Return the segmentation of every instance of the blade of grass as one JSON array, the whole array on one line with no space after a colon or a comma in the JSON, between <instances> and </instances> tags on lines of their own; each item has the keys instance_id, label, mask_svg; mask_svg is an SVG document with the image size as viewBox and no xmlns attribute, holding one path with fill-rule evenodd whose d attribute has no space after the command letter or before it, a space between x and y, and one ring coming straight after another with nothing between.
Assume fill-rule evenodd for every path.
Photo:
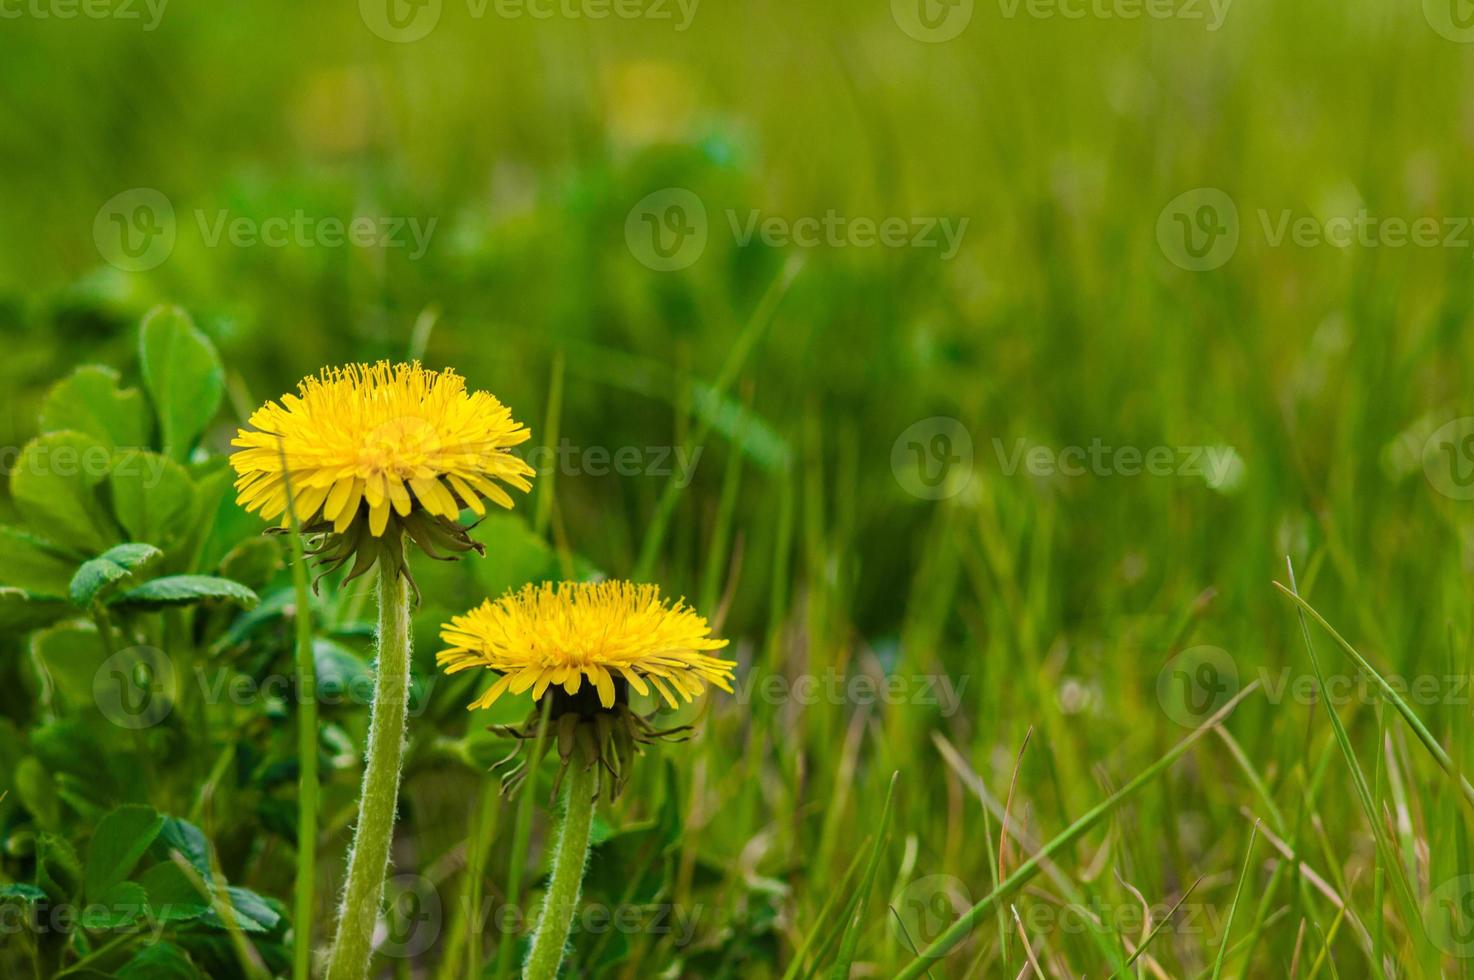
<instances>
[{"instance_id":1,"label":"blade of grass","mask_svg":"<svg viewBox=\"0 0 1474 980\"><path fill-rule=\"evenodd\" d=\"M889 908L905 943L907 947L911 952L913 956L919 955L920 951L911 937L908 929L906 929L904 921L893 905L890 905ZM934 980L929 970L927 974L929 980Z\"/></svg>"},{"instance_id":2,"label":"blade of grass","mask_svg":"<svg viewBox=\"0 0 1474 980\"><path fill-rule=\"evenodd\" d=\"M1252 858L1259 828L1257 820L1251 831L1242 869L1229 910L1222 937L1221 937L1212 975L1213 980L1217 980L1221 976L1235 918L1245 883L1252 872Z\"/></svg>"},{"instance_id":3,"label":"blade of grass","mask_svg":"<svg viewBox=\"0 0 1474 980\"><path fill-rule=\"evenodd\" d=\"M998 862L992 839L990 815L1000 820L1000 826L1011 835L1019 846L1030 852L1037 852L1040 845L1029 840L1012 819L1005 820L1003 804L989 794L981 778L971 769L953 746L940 733L932 732L932 740L942 757L982 804L984 819L983 839L987 849L990 888L997 889L999 879L995 876ZM1088 934L1095 943L1105 961L1120 970L1124 961L1124 953L1109 941L1114 936L1105 930L1099 918L1090 913L1091 903L1075 886L1071 879L1049 860L1041 863L1041 872L1053 882L1071 906L1079 909ZM1001 903L993 908L998 925L1000 955L1009 947L1012 933L1007 929L1007 914Z\"/></svg>"},{"instance_id":4,"label":"blade of grass","mask_svg":"<svg viewBox=\"0 0 1474 980\"><path fill-rule=\"evenodd\" d=\"M565 365L564 352L560 349L554 356L549 384L549 392L545 410L542 443L554 451L552 458L557 459L557 446L560 434ZM552 511L558 466L553 464L537 476L533 529L540 538L546 534Z\"/></svg>"},{"instance_id":5,"label":"blade of grass","mask_svg":"<svg viewBox=\"0 0 1474 980\"><path fill-rule=\"evenodd\" d=\"M1349 768L1357 795L1377 846L1383 853L1383 860L1390 867L1395 867L1398 872L1392 879L1397 886L1394 891L1401 905L1409 930L1415 930L1419 921L1416 902L1400 861L1394 860L1395 854L1375 807L1365 775L1352 748L1348 734L1329 694L1324 672L1310 634L1306 610L1318 617L1310 607L1299 598L1292 564L1287 558L1287 573L1290 580L1290 590L1281 589L1301 604L1299 619L1303 637L1317 681L1321 701L1325 706L1337 744Z\"/></svg>"},{"instance_id":6,"label":"blade of grass","mask_svg":"<svg viewBox=\"0 0 1474 980\"><path fill-rule=\"evenodd\" d=\"M1385 698L1394 706L1407 722L1424 746L1447 775L1456 780L1465 800L1474 808L1474 786L1457 770L1448 754L1393 686L1295 590L1292 572L1290 589L1275 581L1274 586L1298 605L1302 618L1307 615L1316 621L1325 631L1375 682Z\"/></svg>"},{"instance_id":7,"label":"blade of grass","mask_svg":"<svg viewBox=\"0 0 1474 980\"><path fill-rule=\"evenodd\" d=\"M759 338L773 318L779 305L802 267L802 259L795 258L787 262L758 304L746 325L731 348L727 358L708 396L718 400L727 393ZM646 581L651 573L685 483L673 476L665 484L650 521L632 577L637 581ZM703 443L712 428L711 413L706 413L684 443L686 452Z\"/></svg>"},{"instance_id":8,"label":"blade of grass","mask_svg":"<svg viewBox=\"0 0 1474 980\"><path fill-rule=\"evenodd\" d=\"M1201 875L1185 892L1161 920L1157 923L1120 968L1113 973L1113 977L1124 975L1141 955L1142 956L1158 934L1175 916L1177 912L1205 878Z\"/></svg>"},{"instance_id":9,"label":"blade of grass","mask_svg":"<svg viewBox=\"0 0 1474 980\"><path fill-rule=\"evenodd\" d=\"M796 953L782 976L781 980L794 980L799 974L808 955L815 947L819 937L827 928L842 897L847 899L851 897L850 885L864 858L870 840L868 836L861 843L850 863L837 885L830 893L820 911L803 944Z\"/></svg>"},{"instance_id":10,"label":"blade of grass","mask_svg":"<svg viewBox=\"0 0 1474 980\"><path fill-rule=\"evenodd\" d=\"M300 523L295 511L295 496L284 450L278 440L290 526L288 541L291 554L295 609L295 639L296 647L299 785L298 794L296 871L293 914L293 975L296 980L310 980L313 914L314 910L319 783L318 760L318 720L315 661L312 638L312 607Z\"/></svg>"},{"instance_id":11,"label":"blade of grass","mask_svg":"<svg viewBox=\"0 0 1474 980\"><path fill-rule=\"evenodd\" d=\"M863 880L857 895L856 907L842 940L837 958L830 971L830 980L848 980L858 946L860 934L863 930L869 897L873 889L888 832L893 810L894 788L900 772L895 772L890 781L880 823Z\"/></svg>"},{"instance_id":12,"label":"blade of grass","mask_svg":"<svg viewBox=\"0 0 1474 980\"><path fill-rule=\"evenodd\" d=\"M896 980L914 980L925 972L927 961L938 958L961 942L979 920L999 903L1018 891L1040 871L1042 864L1087 832L1123 802L1166 770L1205 734L1228 717L1243 700L1260 687L1256 679L1243 688L1210 718L1177 743L1172 749L1102 802L1093 807L1026 861L992 891L965 913L926 949L923 954L896 975Z\"/></svg>"}]
</instances>

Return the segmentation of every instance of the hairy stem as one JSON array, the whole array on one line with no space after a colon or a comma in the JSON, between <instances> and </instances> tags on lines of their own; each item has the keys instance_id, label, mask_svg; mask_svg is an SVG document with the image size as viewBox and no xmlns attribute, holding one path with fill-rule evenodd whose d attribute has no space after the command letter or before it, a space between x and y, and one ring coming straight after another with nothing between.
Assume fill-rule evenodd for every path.
<instances>
[{"instance_id":1,"label":"hairy stem","mask_svg":"<svg viewBox=\"0 0 1474 980\"><path fill-rule=\"evenodd\" d=\"M591 825L594 806L595 772L592 764L585 765L583 760L577 756L568 774L565 815L557 841L552 870L543 908L524 970L524 980L554 980L561 964L573 917L576 911L589 847Z\"/></svg>"},{"instance_id":2,"label":"hairy stem","mask_svg":"<svg viewBox=\"0 0 1474 980\"><path fill-rule=\"evenodd\" d=\"M374 698L371 710L366 763L357 820L337 934L327 975L328 980L366 980L372 954L372 937L381 906L396 809L404 744L409 678L410 646L407 584L387 562L380 562L378 659Z\"/></svg>"}]
</instances>

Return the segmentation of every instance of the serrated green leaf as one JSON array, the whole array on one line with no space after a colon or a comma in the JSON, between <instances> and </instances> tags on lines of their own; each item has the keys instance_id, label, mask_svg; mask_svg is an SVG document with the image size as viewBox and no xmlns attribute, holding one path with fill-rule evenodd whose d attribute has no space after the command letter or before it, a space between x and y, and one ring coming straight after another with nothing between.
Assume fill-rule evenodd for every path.
<instances>
[{"instance_id":1,"label":"serrated green leaf","mask_svg":"<svg viewBox=\"0 0 1474 980\"><path fill-rule=\"evenodd\" d=\"M262 933L272 931L281 922L282 916L263 896L242 887L228 886L227 893L230 907L234 911L236 923L243 932ZM225 924L213 908L200 920L204 923L223 929Z\"/></svg>"},{"instance_id":2,"label":"serrated green leaf","mask_svg":"<svg viewBox=\"0 0 1474 980\"><path fill-rule=\"evenodd\" d=\"M146 891L138 884L130 881L119 881L109 886L103 891L95 895L89 894L87 903L83 910L81 920L86 928L96 930L113 929L131 925L145 917L149 910Z\"/></svg>"},{"instance_id":3,"label":"serrated green leaf","mask_svg":"<svg viewBox=\"0 0 1474 980\"><path fill-rule=\"evenodd\" d=\"M173 851L178 851L204 879L209 880L211 873L209 859L208 842L200 828L185 820L171 816L165 818L164 824L160 831L157 843L166 856Z\"/></svg>"},{"instance_id":4,"label":"serrated green leaf","mask_svg":"<svg viewBox=\"0 0 1474 980\"><path fill-rule=\"evenodd\" d=\"M43 402L40 419L42 432L69 430L86 433L111 449L149 446L150 423L146 401L138 389L119 387L119 374L109 367L85 364L51 388Z\"/></svg>"},{"instance_id":5,"label":"serrated green leaf","mask_svg":"<svg viewBox=\"0 0 1474 980\"><path fill-rule=\"evenodd\" d=\"M185 468L167 457L148 451L128 450L117 454L109 480L113 501L113 513L133 541L153 541L166 549L187 534L194 509L195 486Z\"/></svg>"},{"instance_id":6,"label":"serrated green leaf","mask_svg":"<svg viewBox=\"0 0 1474 980\"><path fill-rule=\"evenodd\" d=\"M219 408L224 393L224 371L214 346L194 325L187 313L178 307L160 306L145 316L140 333L140 353L144 380L158 418L164 454L177 461L185 461L191 449Z\"/></svg>"},{"instance_id":7,"label":"serrated green leaf","mask_svg":"<svg viewBox=\"0 0 1474 980\"><path fill-rule=\"evenodd\" d=\"M150 908L159 920L168 922L189 921L205 915L209 909L208 901L200 892L193 881L174 860L165 860L148 868L134 878L142 886L147 894Z\"/></svg>"},{"instance_id":8,"label":"serrated green leaf","mask_svg":"<svg viewBox=\"0 0 1474 980\"><path fill-rule=\"evenodd\" d=\"M169 942L160 942L148 946L139 951L130 961L119 968L115 975L118 980L200 980L202 974L183 949Z\"/></svg>"},{"instance_id":9,"label":"serrated green leaf","mask_svg":"<svg viewBox=\"0 0 1474 980\"><path fill-rule=\"evenodd\" d=\"M37 835L36 843L36 883L53 902L66 902L71 900L82 879L82 867L75 848L64 838L48 832Z\"/></svg>"},{"instance_id":10,"label":"serrated green leaf","mask_svg":"<svg viewBox=\"0 0 1474 980\"><path fill-rule=\"evenodd\" d=\"M67 596L68 586L76 567L75 560L66 556L58 546L20 528L0 526L0 584L25 590L34 594L61 597Z\"/></svg>"},{"instance_id":11,"label":"serrated green leaf","mask_svg":"<svg viewBox=\"0 0 1474 980\"><path fill-rule=\"evenodd\" d=\"M225 601L250 609L260 600L255 592L241 584L224 578L202 575L176 575L154 579L136 588L115 596L109 601L109 605L131 606L151 609L209 601Z\"/></svg>"},{"instance_id":12,"label":"serrated green leaf","mask_svg":"<svg viewBox=\"0 0 1474 980\"><path fill-rule=\"evenodd\" d=\"M48 596L39 596L22 589L0 586L0 630L23 632L53 623L66 616L74 613L73 607L64 599Z\"/></svg>"},{"instance_id":13,"label":"serrated green leaf","mask_svg":"<svg viewBox=\"0 0 1474 980\"><path fill-rule=\"evenodd\" d=\"M85 871L85 893L89 900L106 894L112 886L127 879L133 869L155 839L164 825L164 817L151 807L139 805L125 805L110 812L98 823L88 849Z\"/></svg>"},{"instance_id":14,"label":"serrated green leaf","mask_svg":"<svg viewBox=\"0 0 1474 980\"><path fill-rule=\"evenodd\" d=\"M77 710L94 704L94 680L106 657L102 643L94 625L86 622L75 621L55 625L37 632L31 638L32 659L44 670L49 681L65 702Z\"/></svg>"},{"instance_id":15,"label":"serrated green leaf","mask_svg":"<svg viewBox=\"0 0 1474 980\"><path fill-rule=\"evenodd\" d=\"M265 588L283 566L282 548L277 537L258 536L244 540L222 559L219 570L225 578L242 583L253 589Z\"/></svg>"},{"instance_id":16,"label":"serrated green leaf","mask_svg":"<svg viewBox=\"0 0 1474 980\"><path fill-rule=\"evenodd\" d=\"M31 441L24 447L11 474L10 487L16 506L34 533L87 554L99 554L120 539L117 531L102 505L95 489L106 479L111 466L111 451L91 436L78 432L65 431L45 434Z\"/></svg>"},{"instance_id":17,"label":"serrated green leaf","mask_svg":"<svg viewBox=\"0 0 1474 980\"><path fill-rule=\"evenodd\" d=\"M72 578L68 590L71 601L79 607L86 608L96 599L103 597L124 583L133 579L151 564L162 557L162 551L150 544L140 542L119 545L84 563Z\"/></svg>"}]
</instances>

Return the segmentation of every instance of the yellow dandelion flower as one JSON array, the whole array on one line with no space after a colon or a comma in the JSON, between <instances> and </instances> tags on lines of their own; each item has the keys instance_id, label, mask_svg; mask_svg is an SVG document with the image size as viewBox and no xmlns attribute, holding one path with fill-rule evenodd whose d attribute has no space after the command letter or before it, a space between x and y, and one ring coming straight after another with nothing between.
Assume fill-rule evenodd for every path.
<instances>
[{"instance_id":1,"label":"yellow dandelion flower","mask_svg":"<svg viewBox=\"0 0 1474 980\"><path fill-rule=\"evenodd\" d=\"M653 688L670 708L703 694L708 683L730 693L735 662L714 657L707 652L725 647L728 641L711 637L707 621L683 603L663 601L658 586L619 582L526 585L521 591L484 604L442 626L441 639L449 645L436 659L447 673L486 667L502 675L470 708L488 708L505 692L520 694L530 689L536 701L551 687L573 698L587 683L605 710L625 701L625 686L645 695Z\"/></svg>"},{"instance_id":2,"label":"yellow dandelion flower","mask_svg":"<svg viewBox=\"0 0 1474 980\"><path fill-rule=\"evenodd\" d=\"M513 419L508 408L486 391L467 392L464 380L452 370L432 371L416 363L377 362L330 369L300 382L297 395L288 394L259 408L233 441L238 503L285 528L290 526L288 477L294 513L304 531L329 535L332 540L318 551L337 564L356 552L360 556L352 574L360 574L385 554L404 569L399 543L405 532L432 557L479 548L457 522L464 508L484 516L486 499L506 509L514 505L506 486L527 492L534 469L509 451L531 437L528 429Z\"/></svg>"}]
</instances>

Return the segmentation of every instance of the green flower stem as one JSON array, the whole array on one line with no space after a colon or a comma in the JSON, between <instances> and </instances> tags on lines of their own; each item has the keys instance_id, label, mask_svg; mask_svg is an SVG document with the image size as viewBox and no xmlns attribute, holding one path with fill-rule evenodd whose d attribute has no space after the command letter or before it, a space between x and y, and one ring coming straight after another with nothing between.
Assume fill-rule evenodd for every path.
<instances>
[{"instance_id":1,"label":"green flower stem","mask_svg":"<svg viewBox=\"0 0 1474 980\"><path fill-rule=\"evenodd\" d=\"M373 704L371 708L367 755L357 823L349 859L347 882L340 911L338 932L327 974L328 980L366 980L372 955L372 936L380 911L394 823L404 747L410 664L409 608L407 582L386 562L380 561L378 660Z\"/></svg>"},{"instance_id":2,"label":"green flower stem","mask_svg":"<svg viewBox=\"0 0 1474 980\"><path fill-rule=\"evenodd\" d=\"M557 841L549 884L540 918L524 970L524 980L554 980L561 965L572 920L578 905L582 879L588 855L594 802L595 776L593 765L588 765L577 755L568 773L565 816Z\"/></svg>"}]
</instances>

